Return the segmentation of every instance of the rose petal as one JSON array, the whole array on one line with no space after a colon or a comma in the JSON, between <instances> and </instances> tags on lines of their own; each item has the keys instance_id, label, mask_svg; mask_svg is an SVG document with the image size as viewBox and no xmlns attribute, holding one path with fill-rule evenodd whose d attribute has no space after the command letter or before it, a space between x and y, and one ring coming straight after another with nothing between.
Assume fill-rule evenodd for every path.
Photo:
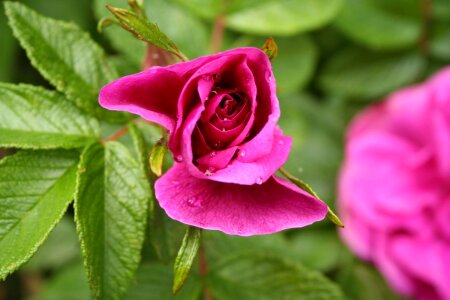
<instances>
[{"instance_id":1,"label":"rose petal","mask_svg":"<svg viewBox=\"0 0 450 300\"><path fill-rule=\"evenodd\" d=\"M243 162L238 159L236 159L226 168L217 171L211 174L205 174L192 164L188 163L186 165L191 175L200 178L229 183L235 183L245 185L252 185L256 183L264 182L267 180L287 161L292 144L292 138L282 135L282 131L277 127L274 131L274 139L268 154L260 157L252 161ZM191 160L193 154L190 150L190 141L186 144L184 156ZM242 156L243 152L239 152L238 156Z\"/></svg>"},{"instance_id":2,"label":"rose petal","mask_svg":"<svg viewBox=\"0 0 450 300\"><path fill-rule=\"evenodd\" d=\"M99 101L100 105L108 109L125 111L136 114L149 121L160 124L173 132L177 110L178 97L184 84L178 75L174 72L161 67L154 67L145 71L135 74L123 77L112 82L101 89L99 96Z\"/></svg>"},{"instance_id":3,"label":"rose petal","mask_svg":"<svg viewBox=\"0 0 450 300\"><path fill-rule=\"evenodd\" d=\"M200 170L204 169L205 171L208 170L211 172L222 169L228 166L232 159L235 155L238 149L237 147L232 147L219 151L213 150L207 154L197 159L196 160L199 165Z\"/></svg>"},{"instance_id":4,"label":"rose petal","mask_svg":"<svg viewBox=\"0 0 450 300\"><path fill-rule=\"evenodd\" d=\"M183 223L206 229L219 230L229 234L245 236L274 233L285 229L302 227L323 219L327 212L327 206L322 202L314 198L288 182L284 179L273 177L263 184L247 186L235 184L225 184L208 180L204 180L191 176L183 164L176 164L156 182L155 189L156 196L161 206L170 217Z\"/></svg>"}]
</instances>

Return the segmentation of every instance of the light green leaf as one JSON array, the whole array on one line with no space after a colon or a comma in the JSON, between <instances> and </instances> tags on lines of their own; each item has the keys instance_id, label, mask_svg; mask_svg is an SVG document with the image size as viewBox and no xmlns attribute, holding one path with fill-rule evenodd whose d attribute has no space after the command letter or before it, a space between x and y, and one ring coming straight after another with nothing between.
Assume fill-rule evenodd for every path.
<instances>
[{"instance_id":1,"label":"light green leaf","mask_svg":"<svg viewBox=\"0 0 450 300\"><path fill-rule=\"evenodd\" d=\"M236 11L231 13L226 16L226 25L230 28L241 32L258 35L291 35L319 28L330 22L340 9L343 1L339 0L271 0L269 1L263 1Z\"/></svg>"},{"instance_id":2,"label":"light green leaf","mask_svg":"<svg viewBox=\"0 0 450 300\"><path fill-rule=\"evenodd\" d=\"M57 92L49 91L42 88L29 85L16 85L5 83L0 83L0 146L7 147L32 148L68 148L79 147L90 143L95 140L99 133L98 122L94 119L86 115L79 109Z\"/></svg>"},{"instance_id":3,"label":"light green leaf","mask_svg":"<svg viewBox=\"0 0 450 300\"><path fill-rule=\"evenodd\" d=\"M425 59L420 55L416 53L407 53L391 55L387 54L377 54L366 51L368 50L347 48L337 54L326 63L322 72L319 77L319 82L322 88L331 94L362 98L374 98L381 97L394 90L411 83L418 79L421 75L426 65Z\"/></svg>"},{"instance_id":4,"label":"light green leaf","mask_svg":"<svg viewBox=\"0 0 450 300\"><path fill-rule=\"evenodd\" d=\"M4 12L4 7L0 5L0 34L1 38L0 57L0 81L11 81L13 76L13 66L15 61L15 57L16 49L18 45L14 38L10 29L7 25L7 20L6 16Z\"/></svg>"},{"instance_id":5,"label":"light green leaf","mask_svg":"<svg viewBox=\"0 0 450 300\"><path fill-rule=\"evenodd\" d=\"M201 292L201 282L197 274L192 274L187 281L183 289L175 296L173 296L171 291L173 279L173 271L170 266L154 262L149 264L145 264L141 266L136 275L136 280L125 297L126 300L169 300L173 299L184 300L192 300L199 299Z\"/></svg>"},{"instance_id":6,"label":"light green leaf","mask_svg":"<svg viewBox=\"0 0 450 300\"><path fill-rule=\"evenodd\" d=\"M75 151L57 150L59 151L23 151L0 160L0 280L18 268L32 256L47 237L49 233L61 218L72 199L75 190L76 172L79 153Z\"/></svg>"},{"instance_id":7,"label":"light green leaf","mask_svg":"<svg viewBox=\"0 0 450 300\"><path fill-rule=\"evenodd\" d=\"M97 95L100 88L117 77L116 72L106 59L103 50L90 38L88 34L82 31L74 24L55 20L42 16L18 2L5 2L6 13L9 19L9 23L13 30L14 34L25 50L34 67L53 85L62 92L79 107L90 113L101 118L105 118L111 121L124 121L124 114L109 112L98 105Z\"/></svg>"},{"instance_id":8,"label":"light green leaf","mask_svg":"<svg viewBox=\"0 0 450 300\"><path fill-rule=\"evenodd\" d=\"M159 28L156 24L141 16L131 10L113 7L108 5L107 7L117 19L122 27L134 35L138 39L151 44L175 55L182 60L188 60L184 56L179 50L173 41L168 38Z\"/></svg>"},{"instance_id":9,"label":"light green leaf","mask_svg":"<svg viewBox=\"0 0 450 300\"><path fill-rule=\"evenodd\" d=\"M405 48L418 42L421 30L421 24L419 19L409 19L399 15L395 15L387 11L384 11L376 7L367 0L347 0L346 3L338 16L335 23L338 29L355 41L374 49L392 49Z\"/></svg>"},{"instance_id":10,"label":"light green leaf","mask_svg":"<svg viewBox=\"0 0 450 300\"><path fill-rule=\"evenodd\" d=\"M77 191L75 201L75 217L90 285L95 299L119 299L126 292L140 261L140 253L144 239L147 218L148 204L151 194L150 188L144 174L138 163L124 146L116 142L109 142L104 147L99 144L93 144L84 151L80 164Z\"/></svg>"},{"instance_id":11,"label":"light green leaf","mask_svg":"<svg viewBox=\"0 0 450 300\"><path fill-rule=\"evenodd\" d=\"M186 233L183 239L182 244L175 260L174 267L174 281L172 291L175 295L183 286L188 277L190 271L195 258L198 252L200 245L201 233L201 229L192 226L188 226Z\"/></svg>"},{"instance_id":12,"label":"light green leaf","mask_svg":"<svg viewBox=\"0 0 450 300\"><path fill-rule=\"evenodd\" d=\"M226 256L221 260L221 264L210 270L210 273L207 279L208 285L214 297L221 300L235 299L258 300L265 300L282 299L290 300L298 299L325 300L332 299L336 300L341 299L345 299L338 286L328 280L319 273L308 269L298 264L292 264L285 260L281 257L262 253L245 253L232 256Z\"/></svg>"},{"instance_id":13,"label":"light green leaf","mask_svg":"<svg viewBox=\"0 0 450 300\"><path fill-rule=\"evenodd\" d=\"M149 159L149 163L151 171L158 177L162 175L162 171L164 160L165 155L167 151L167 147L166 143L168 143L163 139L161 139L161 140L155 143L152 148L151 151Z\"/></svg>"}]
</instances>

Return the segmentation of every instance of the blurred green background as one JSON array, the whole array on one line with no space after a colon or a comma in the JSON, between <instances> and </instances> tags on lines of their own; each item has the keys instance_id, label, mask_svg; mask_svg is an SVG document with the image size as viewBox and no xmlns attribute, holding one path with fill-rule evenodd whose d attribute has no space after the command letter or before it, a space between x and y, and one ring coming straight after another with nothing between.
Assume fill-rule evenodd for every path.
<instances>
[{"instance_id":1,"label":"blurred green background","mask_svg":"<svg viewBox=\"0 0 450 300\"><path fill-rule=\"evenodd\" d=\"M294 145L286 167L290 172L308 182L329 205L334 206L337 172L342 159L345 128L352 116L369 104L379 101L393 90L422 80L436 70L450 63L450 0L182 0L144 0L147 13L190 59L210 53L219 45L221 50L243 46L261 47L266 37L273 36L279 47L278 57L273 61L282 111L280 125L286 134L294 137ZM348 299L398 299L375 270L368 264L354 258L340 241L334 226L326 221L304 229L288 231L277 235L242 239L209 232L207 239L240 250L257 248L266 252L281 254L292 264L298 263L324 273L329 278L341 286ZM89 290L82 266L78 240L70 211L30 262L0 285L0 299L89 299ZM76 23L105 48L122 75L139 71L145 46L119 27L106 28L103 34L96 32L97 20L109 14L104 5L126 7L126 0L26 0L22 1L43 15ZM0 10L0 82L29 83L50 87L32 66L12 35L1 5ZM150 254L144 253L144 263L126 299L170 299L171 265L153 261ZM221 19L225 23L221 44L212 45L211 39L214 25L220 24ZM195 282L186 287L178 299L198 299L198 287ZM179 243L179 225L171 223L175 239ZM225 250L219 249L209 255L213 258Z\"/></svg>"}]
</instances>

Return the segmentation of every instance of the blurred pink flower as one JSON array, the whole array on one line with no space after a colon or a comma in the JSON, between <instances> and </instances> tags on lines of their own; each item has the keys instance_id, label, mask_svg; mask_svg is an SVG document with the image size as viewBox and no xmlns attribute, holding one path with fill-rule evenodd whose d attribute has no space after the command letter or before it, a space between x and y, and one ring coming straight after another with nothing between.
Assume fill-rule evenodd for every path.
<instances>
[{"instance_id":1,"label":"blurred pink flower","mask_svg":"<svg viewBox=\"0 0 450 300\"><path fill-rule=\"evenodd\" d=\"M165 67L153 67L140 73L121 78L105 86L100 93L99 102L103 107L114 110L122 110L137 114L149 121L159 123L170 131L169 147L176 161L173 167L156 182L155 193L160 204L170 217L184 223L207 229L217 229L229 234L248 235L271 233L289 228L306 226L325 217L327 210L326 205L285 180L273 175L288 158L292 142L290 138L283 135L277 124L280 114L275 82L270 63L265 53L256 48L239 48L214 55L202 57L194 60Z\"/></svg>"},{"instance_id":2,"label":"blurred pink flower","mask_svg":"<svg viewBox=\"0 0 450 300\"><path fill-rule=\"evenodd\" d=\"M423 300L450 299L450 68L446 68L423 84L403 89L389 96L386 100L363 111L352 123L347 136L346 155L339 182L339 206L341 215L346 226L342 233L344 239L358 256L375 264L399 293Z\"/></svg>"}]
</instances>

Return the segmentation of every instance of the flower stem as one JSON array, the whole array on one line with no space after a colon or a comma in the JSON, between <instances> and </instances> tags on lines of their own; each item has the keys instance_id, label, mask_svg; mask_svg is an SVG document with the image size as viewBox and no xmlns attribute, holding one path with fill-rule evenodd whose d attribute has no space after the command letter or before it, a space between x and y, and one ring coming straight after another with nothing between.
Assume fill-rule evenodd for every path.
<instances>
[{"instance_id":1,"label":"flower stem","mask_svg":"<svg viewBox=\"0 0 450 300\"><path fill-rule=\"evenodd\" d=\"M208 274L208 267L205 253L205 249L203 244L201 244L199 251L199 273L202 279L203 283L203 299L206 300L213 300L212 296L207 286L206 282L206 278Z\"/></svg>"},{"instance_id":2,"label":"flower stem","mask_svg":"<svg viewBox=\"0 0 450 300\"><path fill-rule=\"evenodd\" d=\"M221 49L223 38L225 26L225 19L223 15L222 14L218 16L217 16L214 22L211 40L210 49L211 53L216 53L220 51Z\"/></svg>"},{"instance_id":3,"label":"flower stem","mask_svg":"<svg viewBox=\"0 0 450 300\"><path fill-rule=\"evenodd\" d=\"M104 139L101 140L101 143L107 143L105 142L115 141L119 139L128 132L128 128L125 126L126 127L122 127L118 130L108 137Z\"/></svg>"},{"instance_id":4,"label":"flower stem","mask_svg":"<svg viewBox=\"0 0 450 300\"><path fill-rule=\"evenodd\" d=\"M422 26L422 30L419 41L419 47L423 54L427 55L429 51L429 33L431 28L432 20L432 13L433 1L431 0L421 0L421 6Z\"/></svg>"}]
</instances>

